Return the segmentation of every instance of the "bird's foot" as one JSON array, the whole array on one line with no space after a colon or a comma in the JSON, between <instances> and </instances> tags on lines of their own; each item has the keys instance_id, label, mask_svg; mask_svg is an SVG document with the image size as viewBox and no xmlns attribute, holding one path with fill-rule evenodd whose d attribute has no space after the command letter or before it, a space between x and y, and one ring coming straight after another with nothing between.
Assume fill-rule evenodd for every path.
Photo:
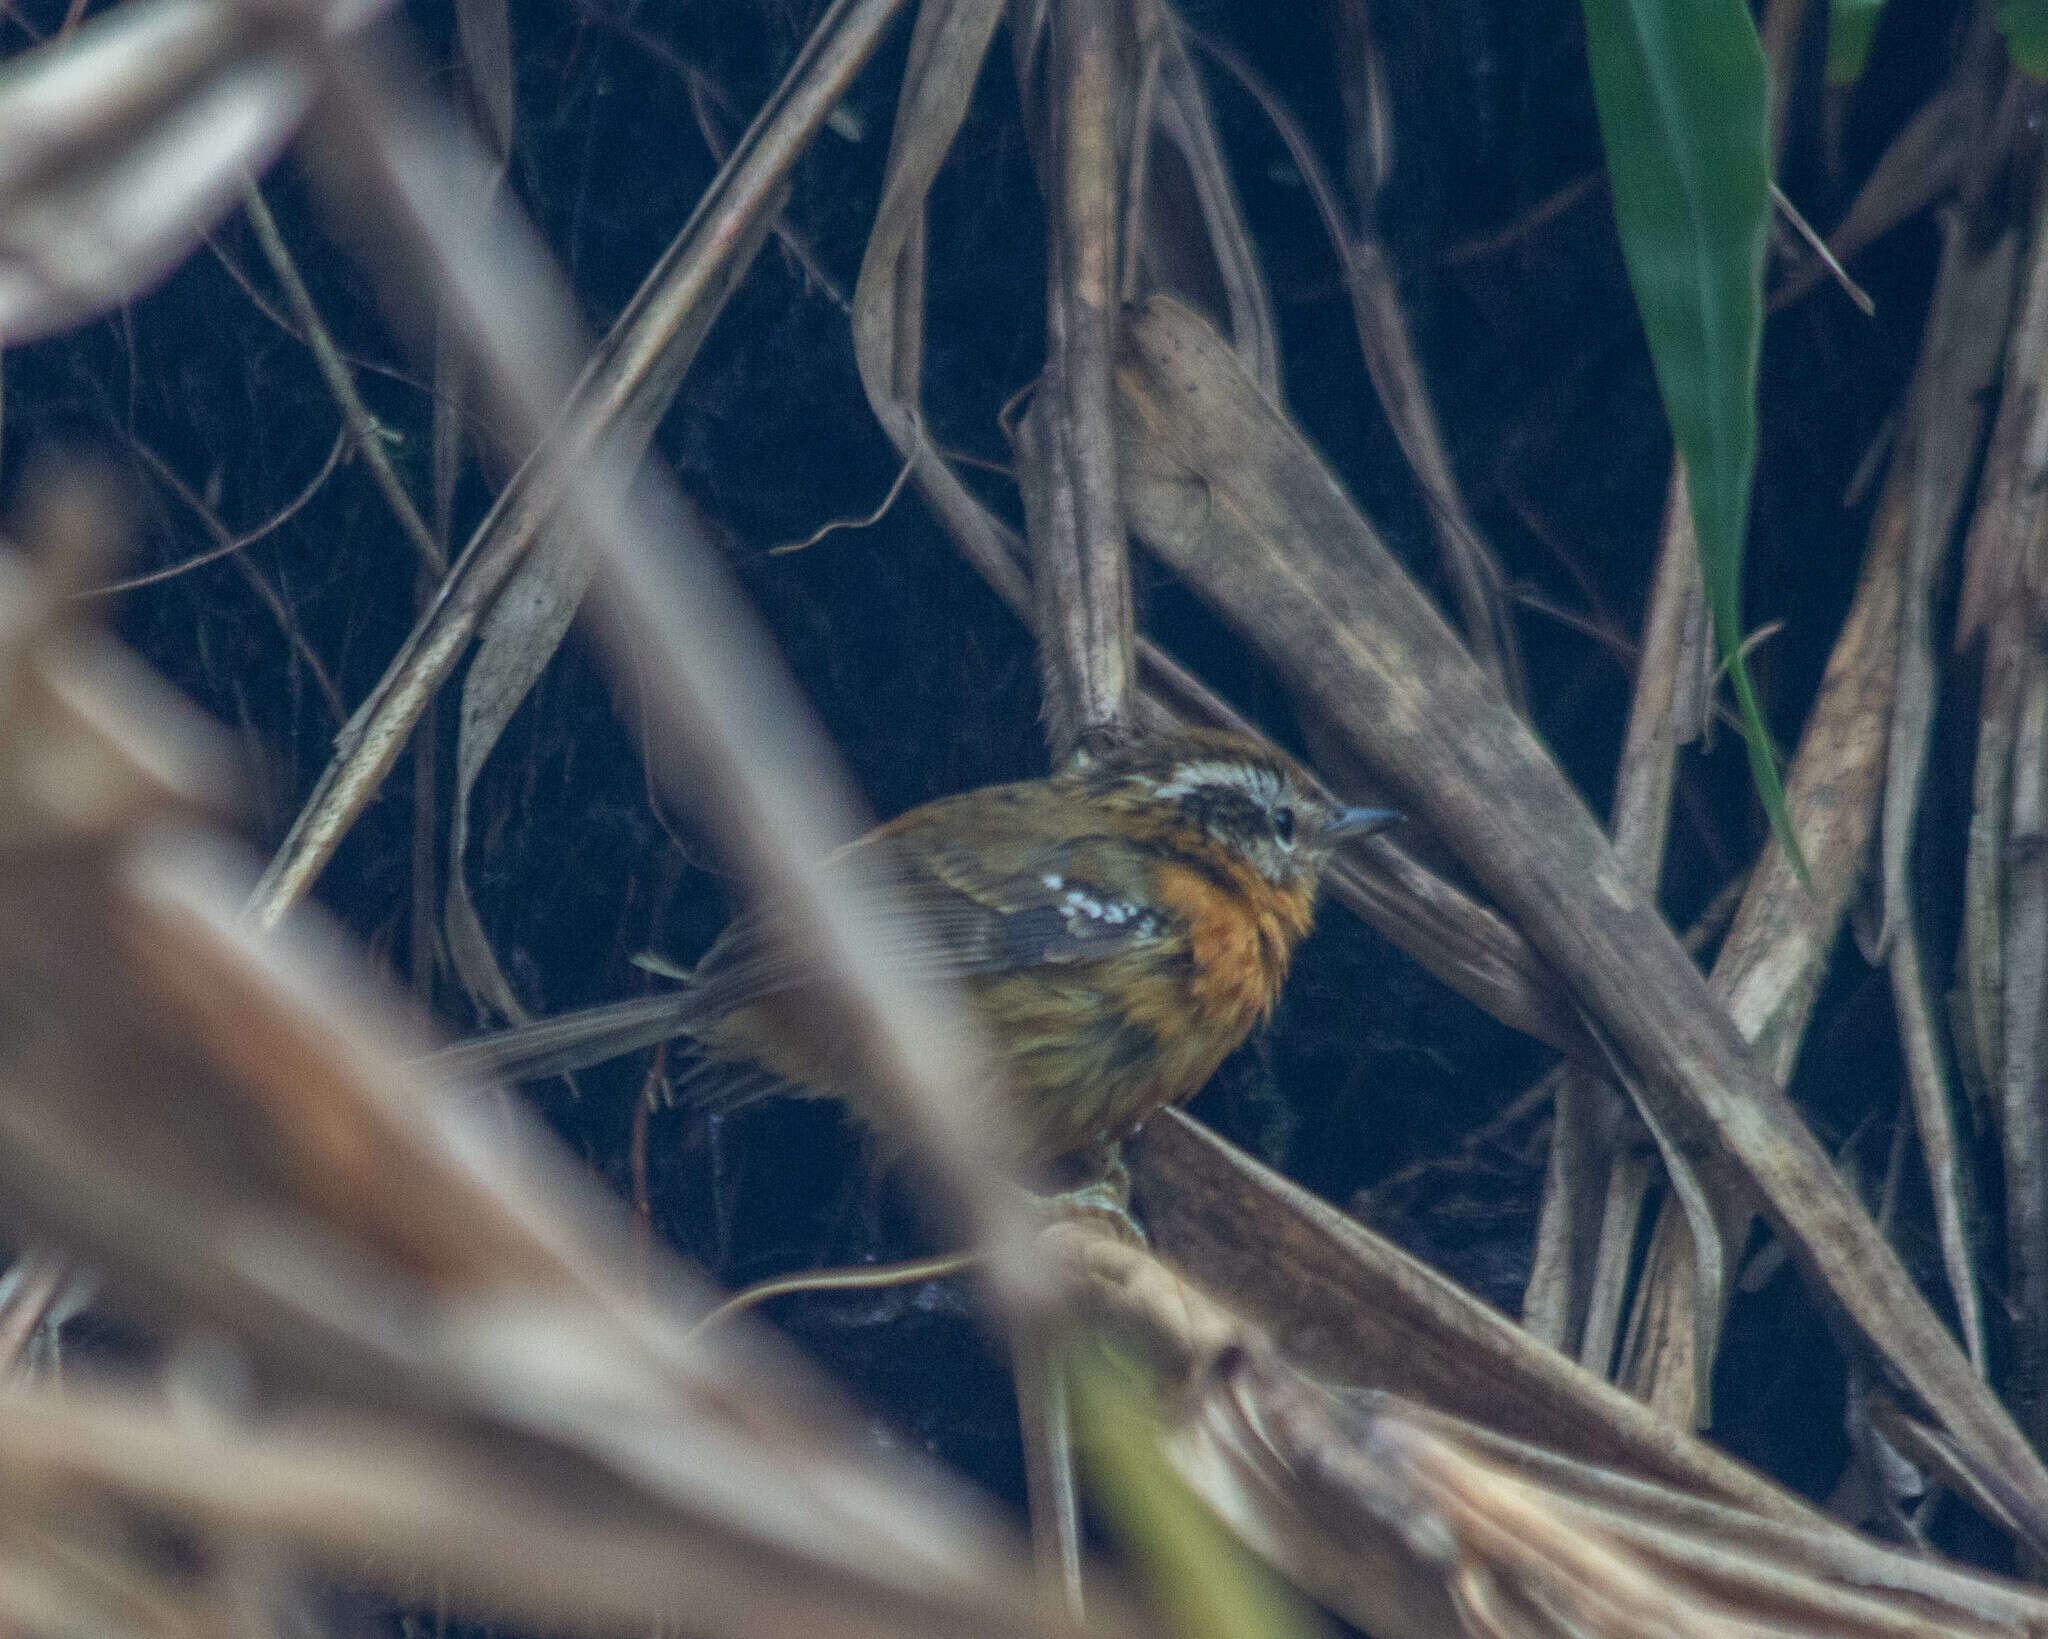
<instances>
[{"instance_id":1,"label":"bird's foot","mask_svg":"<svg viewBox=\"0 0 2048 1639\"><path fill-rule=\"evenodd\" d=\"M1122 1238L1138 1246L1149 1246L1149 1240L1131 1209L1131 1178L1119 1143L1111 1141L1062 1158L1051 1189L1032 1191L1043 1209L1052 1219L1087 1218L1105 1223Z\"/></svg>"}]
</instances>

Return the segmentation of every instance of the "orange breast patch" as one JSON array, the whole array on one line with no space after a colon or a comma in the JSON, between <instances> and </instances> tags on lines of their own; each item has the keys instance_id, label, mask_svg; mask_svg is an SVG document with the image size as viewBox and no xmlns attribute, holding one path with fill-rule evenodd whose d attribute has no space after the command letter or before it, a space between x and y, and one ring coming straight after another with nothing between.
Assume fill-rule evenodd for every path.
<instances>
[{"instance_id":1,"label":"orange breast patch","mask_svg":"<svg viewBox=\"0 0 2048 1639\"><path fill-rule=\"evenodd\" d=\"M1244 1033L1269 1014L1285 976L1289 948L1306 924L1306 916L1253 871L1233 863L1232 875L1249 880L1234 881L1227 890L1206 874L1176 863L1162 867L1155 878L1159 898L1186 927L1192 971L1188 979L1191 998L1211 1027Z\"/></svg>"}]
</instances>

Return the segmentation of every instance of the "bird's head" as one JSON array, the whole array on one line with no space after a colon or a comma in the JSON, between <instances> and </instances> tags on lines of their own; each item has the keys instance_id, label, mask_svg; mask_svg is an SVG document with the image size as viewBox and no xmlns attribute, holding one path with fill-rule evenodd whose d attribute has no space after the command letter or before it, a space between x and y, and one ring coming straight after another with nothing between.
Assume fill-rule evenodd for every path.
<instances>
[{"instance_id":1,"label":"bird's head","mask_svg":"<svg viewBox=\"0 0 2048 1639\"><path fill-rule=\"evenodd\" d=\"M1338 842L1382 830L1401 817L1391 810L1338 804L1294 759L1258 741L1224 731L1190 730L1136 741L1099 756L1076 773L1095 797L1109 804L1166 813L1250 862L1268 881L1281 888L1310 883Z\"/></svg>"}]
</instances>

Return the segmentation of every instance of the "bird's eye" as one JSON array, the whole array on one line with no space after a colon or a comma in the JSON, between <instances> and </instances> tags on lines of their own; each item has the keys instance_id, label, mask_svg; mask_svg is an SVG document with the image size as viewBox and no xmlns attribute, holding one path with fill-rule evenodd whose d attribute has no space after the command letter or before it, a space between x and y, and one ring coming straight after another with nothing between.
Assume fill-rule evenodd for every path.
<instances>
[{"instance_id":1,"label":"bird's eye","mask_svg":"<svg viewBox=\"0 0 2048 1639\"><path fill-rule=\"evenodd\" d=\"M1295 839L1296 819L1295 812L1291 807L1283 806L1275 812L1273 822L1276 836L1283 845L1291 845Z\"/></svg>"}]
</instances>

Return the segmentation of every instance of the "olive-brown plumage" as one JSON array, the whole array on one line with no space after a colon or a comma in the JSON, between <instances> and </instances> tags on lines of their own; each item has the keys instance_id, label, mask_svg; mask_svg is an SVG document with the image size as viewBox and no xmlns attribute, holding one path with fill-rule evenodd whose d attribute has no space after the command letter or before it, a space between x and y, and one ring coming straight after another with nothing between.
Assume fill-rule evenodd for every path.
<instances>
[{"instance_id":1,"label":"olive-brown plumage","mask_svg":"<svg viewBox=\"0 0 2048 1639\"><path fill-rule=\"evenodd\" d=\"M920 805L851 846L871 856L901 893L919 966L961 984L994 1044L1037 1159L1127 1134L1156 1108L1192 1097L1233 1049L1272 1014L1294 948L1312 923L1319 867L1336 841L1388 823L1385 810L1336 808L1292 761L1238 735L1193 731L1145 741L1048 778L982 788ZM778 1023L806 986L801 966L751 915L727 928L681 991L578 1012L465 1043L440 1056L446 1068L528 1077L581 1067L674 1036L688 1037L708 1065L694 1081L699 1095L730 1104L775 1091L825 1094L864 1104L847 1071Z\"/></svg>"}]
</instances>

